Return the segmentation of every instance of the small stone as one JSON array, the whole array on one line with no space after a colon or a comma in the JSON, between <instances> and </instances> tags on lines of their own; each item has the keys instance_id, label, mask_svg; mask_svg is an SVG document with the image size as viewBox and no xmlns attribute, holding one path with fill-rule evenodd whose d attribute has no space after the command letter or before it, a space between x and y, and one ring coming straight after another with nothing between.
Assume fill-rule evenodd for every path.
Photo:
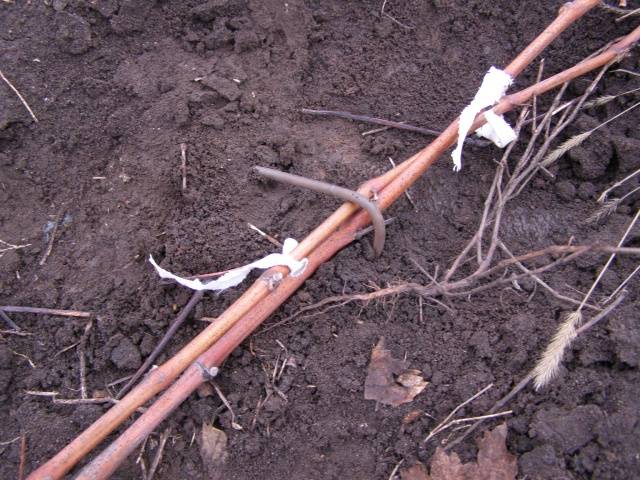
<instances>
[{"instance_id":1,"label":"small stone","mask_svg":"<svg viewBox=\"0 0 640 480\"><path fill-rule=\"evenodd\" d=\"M619 163L620 172L624 173L634 171L640 168L640 140L619 135L616 135L611 138Z\"/></svg>"},{"instance_id":2,"label":"small stone","mask_svg":"<svg viewBox=\"0 0 640 480\"><path fill-rule=\"evenodd\" d=\"M150 10L153 6L154 2L141 2L138 0L120 0L117 14L111 17L110 24L112 29L119 34L128 34L139 31L142 31L147 23Z\"/></svg>"},{"instance_id":3,"label":"small stone","mask_svg":"<svg viewBox=\"0 0 640 480\"><path fill-rule=\"evenodd\" d=\"M375 24L374 29L376 36L383 39L388 37L392 34L394 29L394 25L392 24L391 20L383 17L382 19Z\"/></svg>"},{"instance_id":4,"label":"small stone","mask_svg":"<svg viewBox=\"0 0 640 480\"><path fill-rule=\"evenodd\" d=\"M206 126L210 126L216 128L214 129L220 130L224 127L225 121L217 112L208 112L201 118L200 123Z\"/></svg>"},{"instance_id":5,"label":"small stone","mask_svg":"<svg viewBox=\"0 0 640 480\"><path fill-rule=\"evenodd\" d=\"M578 188L578 196L583 200L590 200L595 198L597 192L595 185L590 182L582 182Z\"/></svg>"},{"instance_id":6,"label":"small stone","mask_svg":"<svg viewBox=\"0 0 640 480\"><path fill-rule=\"evenodd\" d=\"M211 0L206 2L191 9L191 14L194 19L199 20L205 22L210 21L224 12L225 7L227 7L229 3L229 0Z\"/></svg>"},{"instance_id":7,"label":"small stone","mask_svg":"<svg viewBox=\"0 0 640 480\"><path fill-rule=\"evenodd\" d=\"M210 50L214 50L229 44L234 40L233 32L228 29L225 24L224 19L216 19L210 33L204 37L204 43L206 48Z\"/></svg>"},{"instance_id":8,"label":"small stone","mask_svg":"<svg viewBox=\"0 0 640 480\"><path fill-rule=\"evenodd\" d=\"M236 53L240 53L252 50L259 46L260 41L256 33L252 30L240 30L235 33L234 38L235 44L234 48Z\"/></svg>"},{"instance_id":9,"label":"small stone","mask_svg":"<svg viewBox=\"0 0 640 480\"><path fill-rule=\"evenodd\" d=\"M273 165L277 164L278 160L278 155L273 149L268 146L264 145L259 145L255 151L255 156L260 163L266 165Z\"/></svg>"},{"instance_id":10,"label":"small stone","mask_svg":"<svg viewBox=\"0 0 640 480\"><path fill-rule=\"evenodd\" d=\"M614 345L616 355L620 362L629 366L637 368L640 364L640 349L637 347L640 341L640 328L637 324L636 317L629 315L620 315L610 324L609 328Z\"/></svg>"},{"instance_id":11,"label":"small stone","mask_svg":"<svg viewBox=\"0 0 640 480\"><path fill-rule=\"evenodd\" d=\"M148 333L144 333L142 340L140 344L140 349L141 353L146 356L150 354L157 343L155 339L152 335Z\"/></svg>"},{"instance_id":12,"label":"small stone","mask_svg":"<svg viewBox=\"0 0 640 480\"><path fill-rule=\"evenodd\" d=\"M85 19L77 15L64 13L59 15L57 35L56 40L61 51L75 55L78 55L87 52L92 46L92 37L90 25Z\"/></svg>"},{"instance_id":13,"label":"small stone","mask_svg":"<svg viewBox=\"0 0 640 480\"><path fill-rule=\"evenodd\" d=\"M119 368L124 369L135 369L139 368L142 362L140 352L137 346L127 337L123 337L117 346L112 351L110 357L111 361Z\"/></svg>"},{"instance_id":14,"label":"small stone","mask_svg":"<svg viewBox=\"0 0 640 480\"><path fill-rule=\"evenodd\" d=\"M596 179L604 174L609 164L610 159L609 152L603 155L599 152L594 150L589 146L578 146L573 148L568 152L568 156L572 163L574 172L577 177L581 179L588 180Z\"/></svg>"},{"instance_id":15,"label":"small stone","mask_svg":"<svg viewBox=\"0 0 640 480\"><path fill-rule=\"evenodd\" d=\"M223 111L229 113L233 113L238 112L238 110L239 106L237 101L233 101L235 102L230 102L226 105L223 107Z\"/></svg>"},{"instance_id":16,"label":"small stone","mask_svg":"<svg viewBox=\"0 0 640 480\"><path fill-rule=\"evenodd\" d=\"M576 193L576 188L571 182L567 181L561 181L556 184L556 192L559 197L566 201L570 201L575 197Z\"/></svg>"},{"instance_id":17,"label":"small stone","mask_svg":"<svg viewBox=\"0 0 640 480\"><path fill-rule=\"evenodd\" d=\"M237 16L239 17L234 17L230 19L226 22L227 26L233 30L250 29L252 26L252 22L248 17L244 16Z\"/></svg>"},{"instance_id":18,"label":"small stone","mask_svg":"<svg viewBox=\"0 0 640 480\"><path fill-rule=\"evenodd\" d=\"M214 74L212 74L202 79L201 83L205 86L217 92L229 101L233 101L238 99L242 93L235 82L226 79Z\"/></svg>"},{"instance_id":19,"label":"small stone","mask_svg":"<svg viewBox=\"0 0 640 480\"><path fill-rule=\"evenodd\" d=\"M189 123L190 117L190 113L189 108L187 103L183 101L176 103L173 110L171 114L172 119L176 126L181 127L185 126Z\"/></svg>"},{"instance_id":20,"label":"small stone","mask_svg":"<svg viewBox=\"0 0 640 480\"><path fill-rule=\"evenodd\" d=\"M558 458L552 446L548 445L543 445L523 454L518 461L520 474L532 479L569 478L562 466L564 462Z\"/></svg>"},{"instance_id":21,"label":"small stone","mask_svg":"<svg viewBox=\"0 0 640 480\"><path fill-rule=\"evenodd\" d=\"M241 97L239 106L242 111L246 113L250 113L256 111L257 101L255 95L249 92L245 92Z\"/></svg>"},{"instance_id":22,"label":"small stone","mask_svg":"<svg viewBox=\"0 0 640 480\"><path fill-rule=\"evenodd\" d=\"M64 10L67 6L69 2L69 0L53 0L52 7L53 5L53 9L59 12Z\"/></svg>"},{"instance_id":23,"label":"small stone","mask_svg":"<svg viewBox=\"0 0 640 480\"><path fill-rule=\"evenodd\" d=\"M88 6L98 11L103 17L108 18L112 16L118 9L118 4L117 0L102 0L93 2L87 2Z\"/></svg>"},{"instance_id":24,"label":"small stone","mask_svg":"<svg viewBox=\"0 0 640 480\"><path fill-rule=\"evenodd\" d=\"M188 100L189 105L211 105L215 103L220 97L216 92L206 91L196 91L198 92L193 92L189 95Z\"/></svg>"},{"instance_id":25,"label":"small stone","mask_svg":"<svg viewBox=\"0 0 640 480\"><path fill-rule=\"evenodd\" d=\"M580 405L568 413L556 408L541 410L536 413L529 433L530 437L549 443L560 452L571 455L592 440L595 436L594 428L604 417L602 410L595 405Z\"/></svg>"}]
</instances>

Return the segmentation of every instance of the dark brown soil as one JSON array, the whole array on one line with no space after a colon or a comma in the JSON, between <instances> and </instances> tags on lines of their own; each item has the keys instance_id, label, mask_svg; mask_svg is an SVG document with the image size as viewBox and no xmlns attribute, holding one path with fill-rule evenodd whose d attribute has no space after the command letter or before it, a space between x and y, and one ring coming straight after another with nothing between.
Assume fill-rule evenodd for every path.
<instances>
[{"instance_id":1,"label":"dark brown soil","mask_svg":"<svg viewBox=\"0 0 640 480\"><path fill-rule=\"evenodd\" d=\"M249 171L257 163L352 187L389 168L388 156L401 161L429 142L424 136L393 130L362 138L369 125L300 115L299 107L326 107L400 120L435 129L442 128L468 103L489 65L505 66L554 16L562 1L388 1L385 10L404 26L379 13L382 2L240 0L184 1L107 0L94 2L55 1L0 3L0 68L26 98L40 121L35 124L8 86L0 83L0 240L31 246L0 257L0 303L92 311L98 319L87 344L89 392L105 389L105 385L132 372L150 352L191 292L159 281L145 258L152 253L165 267L184 274L222 270L251 261L274 249L245 226L248 221L275 235L302 238L339 204L315 193L259 182ZM453 312L427 302L408 296L366 305L354 304L261 333L234 352L217 379L245 430L232 430L228 413L215 417L221 401L205 392L191 396L167 422L173 431L156 479L206 477L193 434L212 418L229 436L229 460L223 476L236 479L323 478L386 479L397 462L429 461L437 442L420 442L451 409L491 382L496 387L461 413L481 416L529 370L568 306L528 284L523 292L508 287L450 303ZM521 478L632 478L640 476L640 333L637 280L625 302L610 319L578 340L559 378L539 394L528 388L510 403L509 447L518 457ZM499 150L466 146L465 168L457 175L443 158L411 190L418 212L403 198L392 208L387 247L380 260L367 261L367 240L351 245L318 271L267 323L273 323L328 295L355 292L401 280L427 282L409 260L413 257L428 269L445 268L475 230ZM597 227L583 222L596 209L595 194L640 166L639 110L601 130L559 164L556 182L537 177L508 210L502 238L518 253L555 243L617 242L640 202L634 195ZM47 460L108 408L102 405L66 406L25 394L24 390L56 390L69 399L79 397L78 348L65 349L81 339L85 321L14 313L13 320L34 336L1 335L0 344L0 442L27 433L27 470ZM382 335L395 356L422 370L431 383L413 402L396 408L378 406L362 397L370 350ZM615 23L612 14L599 11L590 14L545 51L545 73L552 75L633 28L634 20ZM605 258L594 255L549 273L544 279L567 295L588 289ZM204 327L200 317L215 317L235 299L241 288L204 300L160 360L165 360ZM281 343L295 359L278 384L288 401L274 395L256 417L256 406L265 393L265 373L282 353ZM574 126L576 134L619 112L635 100L630 95L588 112ZM607 74L596 94L614 94L637 87L637 77L620 72ZM0 478L16 478L20 442L0 446ZM635 266L633 259L619 258L596 295L609 294ZM188 189L181 193L180 142L188 144ZM132 456L114 478L141 478ZM61 218L49 259L41 266L51 226ZM428 413L406 427L401 419L415 408ZM456 450L467 460L476 453L471 438ZM533 66L516 83L524 87L536 77ZM622 68L637 70L637 54L623 60ZM585 79L571 86L570 97L585 90ZM627 245L639 245L636 229Z\"/></svg>"}]
</instances>

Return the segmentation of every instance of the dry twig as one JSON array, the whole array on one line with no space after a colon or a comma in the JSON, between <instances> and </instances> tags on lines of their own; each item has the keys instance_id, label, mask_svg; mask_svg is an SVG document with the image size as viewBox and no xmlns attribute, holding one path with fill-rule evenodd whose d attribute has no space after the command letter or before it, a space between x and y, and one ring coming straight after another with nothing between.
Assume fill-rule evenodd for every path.
<instances>
[{"instance_id":1,"label":"dry twig","mask_svg":"<svg viewBox=\"0 0 640 480\"><path fill-rule=\"evenodd\" d=\"M14 92L35 122L36 122L37 124L38 120L33 111L19 91L14 86L3 73L0 69L0 77L10 88Z\"/></svg>"},{"instance_id":2,"label":"dry twig","mask_svg":"<svg viewBox=\"0 0 640 480\"><path fill-rule=\"evenodd\" d=\"M43 266L50 255L51 254L56 235L57 231L62 220L65 212L61 212L56 218L54 222L54 225L49 235L49 240L44 254L42 258L39 263L40 266Z\"/></svg>"},{"instance_id":3,"label":"dry twig","mask_svg":"<svg viewBox=\"0 0 640 480\"><path fill-rule=\"evenodd\" d=\"M86 400L87 396L86 375L86 355L85 357L86 344L91 330L93 326L93 322L91 319L85 327L83 334L79 342L79 346L78 350L79 360L80 388L81 398Z\"/></svg>"},{"instance_id":4,"label":"dry twig","mask_svg":"<svg viewBox=\"0 0 640 480\"><path fill-rule=\"evenodd\" d=\"M187 151L187 146L184 142L180 144L181 154L181 163L182 185L182 192L186 191L187 187L187 159L186 155Z\"/></svg>"},{"instance_id":5,"label":"dry twig","mask_svg":"<svg viewBox=\"0 0 640 480\"><path fill-rule=\"evenodd\" d=\"M19 466L18 475L18 480L24 480L26 461L26 456L27 438L26 433L23 433L21 437L20 454Z\"/></svg>"},{"instance_id":6,"label":"dry twig","mask_svg":"<svg viewBox=\"0 0 640 480\"><path fill-rule=\"evenodd\" d=\"M54 309L34 307L16 306L11 306L8 305L4 306L0 306L0 310L11 313L27 313L69 317L86 318L91 318L92 313L80 311Z\"/></svg>"},{"instance_id":7,"label":"dry twig","mask_svg":"<svg viewBox=\"0 0 640 480\"><path fill-rule=\"evenodd\" d=\"M451 425L450 421L455 415L458 411L493 387L493 384L489 384L471 397L460 404L451 411L448 416L433 429L423 441L423 444L427 442L436 435Z\"/></svg>"},{"instance_id":8,"label":"dry twig","mask_svg":"<svg viewBox=\"0 0 640 480\"><path fill-rule=\"evenodd\" d=\"M32 244L16 245L7 242L0 239L0 258L7 252L9 251L22 249L30 246Z\"/></svg>"},{"instance_id":9,"label":"dry twig","mask_svg":"<svg viewBox=\"0 0 640 480\"><path fill-rule=\"evenodd\" d=\"M152 480L154 476L161 461L167 440L168 440L171 431L171 427L167 427L163 432L160 437L160 441L150 468L148 473L145 480Z\"/></svg>"},{"instance_id":10,"label":"dry twig","mask_svg":"<svg viewBox=\"0 0 640 480\"><path fill-rule=\"evenodd\" d=\"M633 172L621 180L615 183L602 192L600 196L598 197L597 202L602 204L606 201L609 194L612 191L640 173L640 169Z\"/></svg>"},{"instance_id":11,"label":"dry twig","mask_svg":"<svg viewBox=\"0 0 640 480\"><path fill-rule=\"evenodd\" d=\"M165 348L175 333L186 320L191 312L204 296L204 291L195 291L188 303L184 306L163 337L142 365L117 394L116 399L120 399L138 380L151 366L155 360Z\"/></svg>"}]
</instances>

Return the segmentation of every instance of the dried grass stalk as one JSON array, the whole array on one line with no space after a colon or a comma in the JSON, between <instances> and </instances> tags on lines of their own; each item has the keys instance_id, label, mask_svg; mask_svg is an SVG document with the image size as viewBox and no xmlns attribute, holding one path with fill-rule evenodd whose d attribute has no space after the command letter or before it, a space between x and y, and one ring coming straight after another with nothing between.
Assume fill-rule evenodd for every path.
<instances>
[{"instance_id":1,"label":"dried grass stalk","mask_svg":"<svg viewBox=\"0 0 640 480\"><path fill-rule=\"evenodd\" d=\"M582 313L579 311L575 311L568 314L533 370L534 378L534 386L537 391L546 385L557 376L565 351L577 336L577 329L582 321Z\"/></svg>"},{"instance_id":2,"label":"dried grass stalk","mask_svg":"<svg viewBox=\"0 0 640 480\"><path fill-rule=\"evenodd\" d=\"M580 145L592 134L594 130L590 130L577 135L569 139L563 143L558 147L552 151L545 157L541 163L541 166L547 167L554 163L558 160L566 153L570 150Z\"/></svg>"}]
</instances>

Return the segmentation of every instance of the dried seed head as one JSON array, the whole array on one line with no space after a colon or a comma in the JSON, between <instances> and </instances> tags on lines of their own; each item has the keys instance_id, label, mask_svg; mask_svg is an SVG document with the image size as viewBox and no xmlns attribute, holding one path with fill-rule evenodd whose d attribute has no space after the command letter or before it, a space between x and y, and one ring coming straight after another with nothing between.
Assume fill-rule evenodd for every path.
<instances>
[{"instance_id":1,"label":"dried seed head","mask_svg":"<svg viewBox=\"0 0 640 480\"><path fill-rule=\"evenodd\" d=\"M577 336L576 327L582 322L582 313L579 311L574 311L569 314L562 323L540 359L534 368L533 372L534 376L534 387L538 390L548 384L557 375L566 349Z\"/></svg>"},{"instance_id":2,"label":"dried seed head","mask_svg":"<svg viewBox=\"0 0 640 480\"><path fill-rule=\"evenodd\" d=\"M573 137L566 141L557 148L549 153L542 161L541 164L542 167L547 167L554 163L559 159L567 152L573 148L577 147L582 143L592 134L594 130L589 130Z\"/></svg>"}]
</instances>

